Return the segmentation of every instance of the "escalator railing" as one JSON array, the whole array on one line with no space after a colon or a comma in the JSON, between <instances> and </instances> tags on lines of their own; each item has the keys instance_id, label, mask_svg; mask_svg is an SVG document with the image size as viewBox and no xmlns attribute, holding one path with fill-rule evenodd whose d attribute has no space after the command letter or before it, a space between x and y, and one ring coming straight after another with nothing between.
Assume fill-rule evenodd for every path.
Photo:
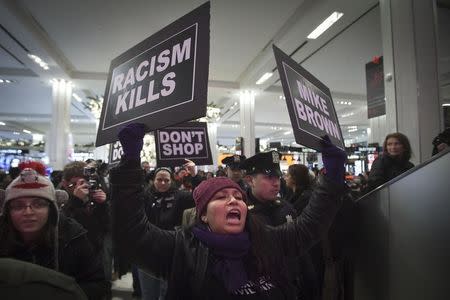
<instances>
[{"instance_id":1,"label":"escalator railing","mask_svg":"<svg viewBox=\"0 0 450 300\"><path fill-rule=\"evenodd\" d=\"M379 187L361 198L357 202L358 219L357 224L358 228L357 245L355 253L354 296L355 300L382 299L409 299L450 299L450 149L439 154Z\"/></svg>"}]
</instances>

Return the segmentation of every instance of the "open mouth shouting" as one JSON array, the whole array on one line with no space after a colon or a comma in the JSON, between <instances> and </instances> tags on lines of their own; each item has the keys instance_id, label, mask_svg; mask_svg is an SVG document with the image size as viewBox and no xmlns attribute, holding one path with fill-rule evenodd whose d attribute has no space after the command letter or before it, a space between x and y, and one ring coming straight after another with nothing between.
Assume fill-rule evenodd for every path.
<instances>
[{"instance_id":1,"label":"open mouth shouting","mask_svg":"<svg viewBox=\"0 0 450 300\"><path fill-rule=\"evenodd\" d=\"M241 212L239 209L235 208L233 208L227 213L226 218L228 223L231 224L240 224L241 222Z\"/></svg>"}]
</instances>

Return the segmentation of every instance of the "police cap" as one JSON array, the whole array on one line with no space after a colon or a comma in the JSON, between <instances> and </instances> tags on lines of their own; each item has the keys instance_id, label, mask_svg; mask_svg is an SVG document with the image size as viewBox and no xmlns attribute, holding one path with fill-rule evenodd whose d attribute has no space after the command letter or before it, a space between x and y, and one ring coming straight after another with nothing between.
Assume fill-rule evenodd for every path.
<instances>
[{"instance_id":1,"label":"police cap","mask_svg":"<svg viewBox=\"0 0 450 300\"><path fill-rule=\"evenodd\" d=\"M243 155L239 155L235 154L236 155L229 156L223 159L222 160L221 162L231 169L243 169L242 167L242 163L245 161L246 157Z\"/></svg>"},{"instance_id":2,"label":"police cap","mask_svg":"<svg viewBox=\"0 0 450 300\"><path fill-rule=\"evenodd\" d=\"M280 153L276 151L272 151L268 152L262 152L255 155L245 160L242 166L246 171L246 175L263 174L271 176L276 176L280 177L282 174L279 163L280 161Z\"/></svg>"}]
</instances>

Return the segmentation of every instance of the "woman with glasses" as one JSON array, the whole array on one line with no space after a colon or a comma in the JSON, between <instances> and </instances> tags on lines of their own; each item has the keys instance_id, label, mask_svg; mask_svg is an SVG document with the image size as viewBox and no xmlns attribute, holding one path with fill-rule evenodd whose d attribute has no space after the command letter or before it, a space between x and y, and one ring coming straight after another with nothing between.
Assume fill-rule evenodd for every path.
<instances>
[{"instance_id":1,"label":"woman with glasses","mask_svg":"<svg viewBox=\"0 0 450 300\"><path fill-rule=\"evenodd\" d=\"M87 238L86 231L79 223L72 219L59 215L57 207L57 199L62 191L55 192L52 182L32 169L27 168L7 187L5 193L1 193L4 197L3 214L0 218L0 257L6 257L28 262L61 272L74 278L90 299L102 299L106 292L106 284L100 258L94 255L93 249Z\"/></svg>"}]
</instances>

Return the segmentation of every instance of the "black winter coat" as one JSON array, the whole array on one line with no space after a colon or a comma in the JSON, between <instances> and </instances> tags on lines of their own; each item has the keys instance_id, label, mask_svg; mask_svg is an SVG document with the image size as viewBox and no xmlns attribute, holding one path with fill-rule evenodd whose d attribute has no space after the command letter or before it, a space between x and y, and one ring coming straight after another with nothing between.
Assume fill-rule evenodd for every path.
<instances>
[{"instance_id":1,"label":"black winter coat","mask_svg":"<svg viewBox=\"0 0 450 300\"><path fill-rule=\"evenodd\" d=\"M262 202L258 201L253 195L250 188L247 192L247 203L249 211L259 219L264 224L272 226L277 226L283 224L287 222L291 222L296 217L296 213L292 205L285 200L279 199L274 201Z\"/></svg>"},{"instance_id":2,"label":"black winter coat","mask_svg":"<svg viewBox=\"0 0 450 300\"><path fill-rule=\"evenodd\" d=\"M414 167L414 164L406 160L393 157L386 155L382 155L373 162L372 167L369 174L368 182L368 186L366 192L370 191L385 183L398 176L410 169Z\"/></svg>"},{"instance_id":3,"label":"black winter coat","mask_svg":"<svg viewBox=\"0 0 450 300\"><path fill-rule=\"evenodd\" d=\"M59 271L74 278L83 290L89 299L102 299L106 294L109 285L105 280L101 257L95 254L92 246L87 237L86 230L78 223L74 220L60 215L58 229L58 253ZM53 249L38 247L30 249L21 244L17 244L14 249L14 253L5 254L0 244L0 257L7 257L37 264L54 270L54 253Z\"/></svg>"},{"instance_id":4,"label":"black winter coat","mask_svg":"<svg viewBox=\"0 0 450 300\"><path fill-rule=\"evenodd\" d=\"M150 223L162 229L172 230L177 226L181 226L182 217L184 210L195 206L191 193L173 188L166 192L162 193L155 190L154 187L148 189L144 199L146 213Z\"/></svg>"},{"instance_id":5,"label":"black winter coat","mask_svg":"<svg viewBox=\"0 0 450 300\"><path fill-rule=\"evenodd\" d=\"M138 266L168 281L168 288L167 299L210 299L222 292L210 287L210 256L209 249L194 236L189 228L175 231L162 230L149 223L144 210L144 204L142 200L143 186L139 160L123 160L119 166L111 171L111 179L114 223L113 235L117 248L122 254L126 255ZM344 186L338 186L325 178L321 178L318 186L311 198L310 204L305 208L305 213L292 223L276 227L263 227L271 242L267 246L270 250L270 255L277 255L282 258L297 257L306 252L320 237L328 228L338 208L339 199L344 190ZM293 295L292 291L285 291L286 294Z\"/></svg>"},{"instance_id":6,"label":"black winter coat","mask_svg":"<svg viewBox=\"0 0 450 300\"><path fill-rule=\"evenodd\" d=\"M73 195L70 195L67 204L62 207L61 212L66 216L74 219L84 227L87 231L87 237L92 244L96 253L102 256L104 236L111 231L111 219L109 203L108 200L100 204L90 201L85 203L80 199Z\"/></svg>"}]
</instances>

